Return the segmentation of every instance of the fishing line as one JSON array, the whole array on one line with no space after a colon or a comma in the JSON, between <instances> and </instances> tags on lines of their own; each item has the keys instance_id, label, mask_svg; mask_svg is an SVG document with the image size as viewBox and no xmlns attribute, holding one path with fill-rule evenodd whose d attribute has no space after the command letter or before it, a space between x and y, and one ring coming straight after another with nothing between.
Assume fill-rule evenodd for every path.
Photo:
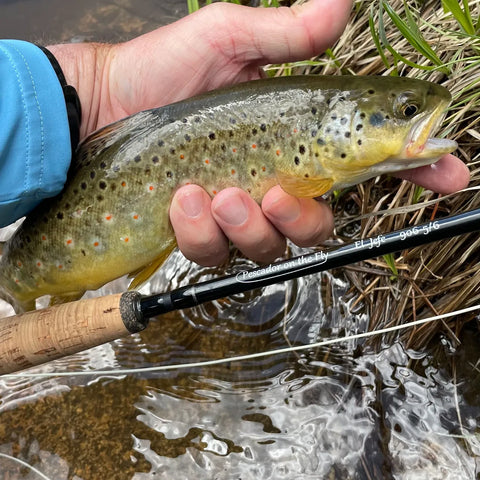
<instances>
[{"instance_id":1,"label":"fishing line","mask_svg":"<svg viewBox=\"0 0 480 480\"><path fill-rule=\"evenodd\" d=\"M31 465L24 461L18 458L0 452L0 457L2 457L15 462L29 469L40 477L44 480L53 480L45 475L40 471Z\"/></svg>"},{"instance_id":2,"label":"fishing line","mask_svg":"<svg viewBox=\"0 0 480 480\"><path fill-rule=\"evenodd\" d=\"M402 324L362 333L341 337L326 340L309 344L259 352L252 354L240 355L212 360L169 365L112 370L83 371L71 372L45 372L35 373L25 372L4 375L3 378L34 378L88 376L124 376L128 374L134 374L155 372L203 367L255 359L298 351L306 350L323 347L343 342L365 338L392 332L403 329L420 325L471 312L476 310L480 310L480 304L471 307Z\"/></svg>"}]
</instances>

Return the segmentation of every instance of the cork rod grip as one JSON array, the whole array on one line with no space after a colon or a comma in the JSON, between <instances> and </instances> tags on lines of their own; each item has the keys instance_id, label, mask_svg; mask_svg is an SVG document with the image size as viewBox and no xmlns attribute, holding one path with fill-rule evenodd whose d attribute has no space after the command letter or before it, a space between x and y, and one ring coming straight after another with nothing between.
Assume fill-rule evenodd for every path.
<instances>
[{"instance_id":1,"label":"cork rod grip","mask_svg":"<svg viewBox=\"0 0 480 480\"><path fill-rule=\"evenodd\" d=\"M125 294L119 294L67 303L10 317L0 319L0 374L10 373L44 363L48 361L82 351L143 329L146 325L132 320L133 315L127 310L137 292L129 292ZM129 318L124 322L125 316Z\"/></svg>"}]
</instances>

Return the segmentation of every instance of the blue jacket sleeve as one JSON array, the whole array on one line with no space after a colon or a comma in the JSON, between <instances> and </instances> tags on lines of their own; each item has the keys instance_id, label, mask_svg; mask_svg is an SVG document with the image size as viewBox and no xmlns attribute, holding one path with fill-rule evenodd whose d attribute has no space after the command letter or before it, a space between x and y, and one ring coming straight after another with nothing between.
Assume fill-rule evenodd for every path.
<instances>
[{"instance_id":1,"label":"blue jacket sleeve","mask_svg":"<svg viewBox=\"0 0 480 480\"><path fill-rule=\"evenodd\" d=\"M0 40L0 117L2 124L0 131L0 226L8 225L26 214L43 199L59 193L65 183L67 170L71 160L71 151L69 127L64 96L59 81L53 68L42 50L30 43L16 40Z\"/></svg>"}]
</instances>

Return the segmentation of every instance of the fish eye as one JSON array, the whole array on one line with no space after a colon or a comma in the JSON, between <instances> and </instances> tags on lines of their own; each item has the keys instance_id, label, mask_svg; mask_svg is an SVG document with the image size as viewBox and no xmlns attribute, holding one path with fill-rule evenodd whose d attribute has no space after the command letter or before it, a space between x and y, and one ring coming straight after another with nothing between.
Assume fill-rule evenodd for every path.
<instances>
[{"instance_id":1,"label":"fish eye","mask_svg":"<svg viewBox=\"0 0 480 480\"><path fill-rule=\"evenodd\" d=\"M412 117L419 111L419 107L416 104L410 103L405 105L402 108L402 113L406 118L410 118Z\"/></svg>"},{"instance_id":2,"label":"fish eye","mask_svg":"<svg viewBox=\"0 0 480 480\"><path fill-rule=\"evenodd\" d=\"M407 119L414 117L420 111L422 107L421 102L417 95L413 92L402 92L395 100L394 108L398 116Z\"/></svg>"}]
</instances>

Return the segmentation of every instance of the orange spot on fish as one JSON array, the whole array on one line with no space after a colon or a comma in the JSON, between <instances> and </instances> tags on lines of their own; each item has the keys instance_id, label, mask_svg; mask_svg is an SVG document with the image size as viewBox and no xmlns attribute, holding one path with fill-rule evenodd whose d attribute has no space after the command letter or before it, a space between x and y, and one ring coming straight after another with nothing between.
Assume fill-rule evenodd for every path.
<instances>
[{"instance_id":1,"label":"orange spot on fish","mask_svg":"<svg viewBox=\"0 0 480 480\"><path fill-rule=\"evenodd\" d=\"M112 220L113 216L110 214L108 214L105 216L105 220L109 221Z\"/></svg>"},{"instance_id":2,"label":"orange spot on fish","mask_svg":"<svg viewBox=\"0 0 480 480\"><path fill-rule=\"evenodd\" d=\"M94 247L98 247L99 246L99 242L97 241L96 241L93 243Z\"/></svg>"},{"instance_id":3,"label":"orange spot on fish","mask_svg":"<svg viewBox=\"0 0 480 480\"><path fill-rule=\"evenodd\" d=\"M263 173L264 172L266 171L266 167L264 165L262 168Z\"/></svg>"},{"instance_id":4,"label":"orange spot on fish","mask_svg":"<svg viewBox=\"0 0 480 480\"><path fill-rule=\"evenodd\" d=\"M72 245L73 244L73 240L72 239L68 239L66 242L67 245Z\"/></svg>"},{"instance_id":5,"label":"orange spot on fish","mask_svg":"<svg viewBox=\"0 0 480 480\"><path fill-rule=\"evenodd\" d=\"M19 284L17 283L19 283L19 279L16 278L15 281L15 283Z\"/></svg>"},{"instance_id":6,"label":"orange spot on fish","mask_svg":"<svg viewBox=\"0 0 480 480\"><path fill-rule=\"evenodd\" d=\"M126 187L126 182L124 181L122 181L121 184L122 187Z\"/></svg>"},{"instance_id":7,"label":"orange spot on fish","mask_svg":"<svg viewBox=\"0 0 480 480\"><path fill-rule=\"evenodd\" d=\"M36 265L38 266L36 267L41 267L42 265L42 264L39 260Z\"/></svg>"},{"instance_id":8,"label":"orange spot on fish","mask_svg":"<svg viewBox=\"0 0 480 480\"><path fill-rule=\"evenodd\" d=\"M252 149L256 149L257 147L257 145L256 144L252 144Z\"/></svg>"},{"instance_id":9,"label":"orange spot on fish","mask_svg":"<svg viewBox=\"0 0 480 480\"><path fill-rule=\"evenodd\" d=\"M205 159L205 164L209 165L208 164L210 163L209 159Z\"/></svg>"},{"instance_id":10,"label":"orange spot on fish","mask_svg":"<svg viewBox=\"0 0 480 480\"><path fill-rule=\"evenodd\" d=\"M139 216L138 214L133 214L133 218L134 220L138 220Z\"/></svg>"},{"instance_id":11,"label":"orange spot on fish","mask_svg":"<svg viewBox=\"0 0 480 480\"><path fill-rule=\"evenodd\" d=\"M151 185L148 187L149 191L153 191L154 190L154 186L152 185Z\"/></svg>"},{"instance_id":12,"label":"orange spot on fish","mask_svg":"<svg viewBox=\"0 0 480 480\"><path fill-rule=\"evenodd\" d=\"M216 195L218 193L216 192L218 191L214 190L212 191L213 195Z\"/></svg>"},{"instance_id":13,"label":"orange spot on fish","mask_svg":"<svg viewBox=\"0 0 480 480\"><path fill-rule=\"evenodd\" d=\"M293 133L298 133L298 132L297 128L294 128L293 131Z\"/></svg>"},{"instance_id":14,"label":"orange spot on fish","mask_svg":"<svg viewBox=\"0 0 480 480\"><path fill-rule=\"evenodd\" d=\"M46 241L47 239L48 238L44 235L42 235L41 238L42 241Z\"/></svg>"},{"instance_id":15,"label":"orange spot on fish","mask_svg":"<svg viewBox=\"0 0 480 480\"><path fill-rule=\"evenodd\" d=\"M22 267L22 262L20 261L18 261L17 264L18 267Z\"/></svg>"},{"instance_id":16,"label":"orange spot on fish","mask_svg":"<svg viewBox=\"0 0 480 480\"><path fill-rule=\"evenodd\" d=\"M281 152L281 150L279 149L276 150L276 155L279 156L280 156Z\"/></svg>"},{"instance_id":17,"label":"orange spot on fish","mask_svg":"<svg viewBox=\"0 0 480 480\"><path fill-rule=\"evenodd\" d=\"M231 171L232 176L233 174L234 176L236 172L233 168Z\"/></svg>"},{"instance_id":18,"label":"orange spot on fish","mask_svg":"<svg viewBox=\"0 0 480 480\"><path fill-rule=\"evenodd\" d=\"M121 240L122 240L126 243L130 242L129 241L129 237L122 237Z\"/></svg>"},{"instance_id":19,"label":"orange spot on fish","mask_svg":"<svg viewBox=\"0 0 480 480\"><path fill-rule=\"evenodd\" d=\"M179 158L182 159L184 159L184 155L182 153Z\"/></svg>"},{"instance_id":20,"label":"orange spot on fish","mask_svg":"<svg viewBox=\"0 0 480 480\"><path fill-rule=\"evenodd\" d=\"M233 153L236 153L237 151L236 147L235 149L234 147L232 150Z\"/></svg>"},{"instance_id":21,"label":"orange spot on fish","mask_svg":"<svg viewBox=\"0 0 480 480\"><path fill-rule=\"evenodd\" d=\"M58 269L63 269L63 265L59 264L61 265L58 265Z\"/></svg>"}]
</instances>

